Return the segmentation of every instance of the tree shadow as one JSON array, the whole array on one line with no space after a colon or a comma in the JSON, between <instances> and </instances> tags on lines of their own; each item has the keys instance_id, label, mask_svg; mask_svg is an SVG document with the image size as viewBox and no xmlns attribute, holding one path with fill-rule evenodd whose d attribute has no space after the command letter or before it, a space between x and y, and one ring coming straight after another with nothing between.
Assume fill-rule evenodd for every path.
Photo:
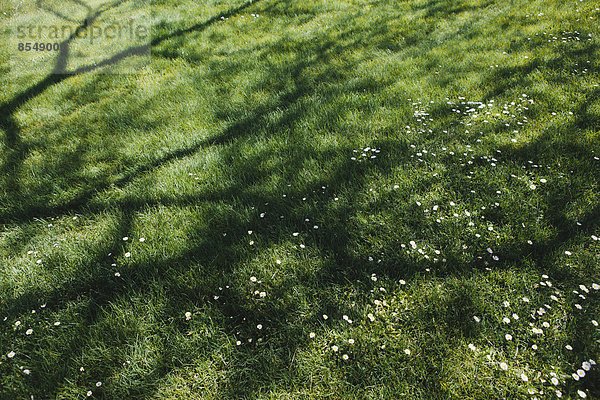
<instances>
[{"instance_id":1,"label":"tree shadow","mask_svg":"<svg viewBox=\"0 0 600 400\"><path fill-rule=\"evenodd\" d=\"M40 287L0 301L5 314L15 318L37 307L40 300L47 302L46 311L60 314L79 302L77 326L49 334L48 342L58 359L31 360L32 378L46 386L35 387L35 396L55 396L77 378L73 373L95 345L98 328L110 325L110 307L121 302L133 302L153 290L161 290L165 302L155 316L164 332L152 332L161 343L156 355L156 367L138 375L136 386L105 392L105 398L150 397L159 389L160 382L176 370L210 358L215 347L209 339L193 337L188 353L177 338L188 328L181 322L182 304L204 308L224 335L257 339L256 322L265 324L262 345L245 346L230 356L230 374L216 394L221 398L256 397L264 388L291 381L298 372L294 363L295 351L307 345L301 336L303 321L314 325L321 314L342 315L340 306L326 296L333 288L358 281L375 271L392 280L412 277L422 273L409 258L392 255L378 266L369 265L355 249L362 239L353 218L359 214L402 207L409 214L408 195L390 204L392 194L367 208L354 201L339 205L332 197L342 191L349 200L361 197L374 175L389 177L397 166L412 164L408 144L400 138L375 139L371 145L385 151L386 159L361 164L351 161L354 147L347 143L318 148L294 129L316 106L306 98L317 94L331 103L343 94L377 93L386 89L390 82L368 79L346 80L359 61L346 61L342 67L333 63L336 57L368 40L351 27L341 35L349 41L343 44L328 39L326 32L297 44L306 49L282 66L271 64L249 90L255 90L278 80L291 80L294 85L278 88L276 96L263 104L250 106L250 111L233 115L232 122L215 135L172 150L145 163L127 164L124 174L102 182L88 183L78 195L54 206L39 202L6 211L2 218L12 224L35 224L35 218L62 217L77 213L84 217L111 214L117 222L88 250L93 256L76 265L76 275L48 289ZM301 232L308 246L315 248L323 259L314 272L291 274L272 285L272 297L292 299L288 302L268 302L256 307L243 287L237 285L220 292L242 271L242 267L277 245L288 242L293 232ZM108 203L95 201L99 191L128 188L143 181L155 185L159 183L155 173L170 164L189 159L210 148L219 148L215 162L241 173L235 181L194 193L124 196ZM145 259L124 261L126 249L121 238L132 237L141 214L164 208L181 209L204 206L214 225L201 224L189 230L185 248L174 254L154 254ZM556 237L538 248L537 269L545 271L545 254L550 254L576 233L562 222L569 198L556 202L559 192L550 192L544 202L557 205L549 221L560 228ZM100 344L113 349L93 367L94 376L113 377L126 372L119 349L131 344L131 338L115 335ZM13 112L54 83L48 78L3 106L9 116L1 121L7 132L6 141L17 150L21 144ZM450 335L469 335L463 311L474 309L468 293L460 292L448 302L447 328ZM523 163L546 146L555 146L551 131L524 149L501 147L505 158ZM436 272L440 278L473 272L478 266L476 259L450 260L453 267ZM82 146L51 165L58 171L82 168ZM205 23L153 40L153 45L205 28L232 12L215 16ZM231 64L211 74L211 78L223 80L245 73L247 66ZM346 103L340 103L336 109L319 114L320 124L338 132L343 123L330 122L331 114L343 113ZM252 142L285 136L284 148L262 148ZM566 148L581 164L591 156L589 149L575 145ZM435 380L422 382L423 392L444 396L445 391ZM309 317L301 318L302 305L293 300L307 294L318 295L309 301ZM262 49L264 55L289 52L282 40ZM528 253L524 249L506 248L500 253L516 261ZM598 207L585 216L586 230L598 226ZM398 252L397 235L381 245L385 254ZM349 377L357 385L377 378L359 371ZM427 191L435 180L432 176L414 184L413 189ZM394 34L365 27L365 37ZM411 225L416 233L424 237L430 232L420 228L420 220ZM254 230L255 248L248 247L248 229ZM440 366L432 364L427 371L433 376L441 373ZM314 77L305 72L314 66L324 66ZM358 104L354 108L369 114L376 111ZM119 278L108 265L118 260ZM307 293L293 292L299 280ZM318 81L331 82L330 86L314 88ZM450 160L440 161L448 169L455 167ZM320 174L310 179L305 176L317 169ZM450 115L448 110L439 109L439 116ZM22 158L6 168L13 170ZM584 115L577 125L588 123ZM318 220L327 213L327 221ZM588 109L581 103L582 114ZM163 53L174 54L173 48Z\"/></svg>"},{"instance_id":2,"label":"tree shadow","mask_svg":"<svg viewBox=\"0 0 600 400\"><path fill-rule=\"evenodd\" d=\"M270 204L272 215L284 214L288 216L277 229L271 227L260 237L265 248L283 239L282 232L300 227L309 228L304 220L307 212L317 213L321 206L306 209L300 199L305 190L318 191L323 184L333 191L340 189L348 180L364 178L365 167L354 172L350 160L345 156L351 153L351 148L332 148L316 154L309 144L300 137L290 140L285 152L290 156L280 159L277 152L261 152L253 157L241 157L243 150L237 146L270 117L274 107L283 111L282 116L262 130L268 133L289 129L306 111L300 99L312 91L307 82L299 78L290 90L280 93L279 99L233 123L220 134L192 146L175 150L147 164L138 166L110 184L119 187L125 187L139 177L153 171L170 162L190 157L206 146L219 146L224 148L221 162L245 173L239 184L193 197L178 196L174 198L160 197L156 199L127 199L111 204L109 209L96 208L90 202L97 188L93 187L73 201L62 204L58 207L38 206L22 216L14 215L9 219L14 223L29 223L31 216L56 216L76 212L85 215L112 212L119 215L118 222L100 248L92 250L97 255L76 268L82 275L52 290L30 291L5 303L7 312L14 314L32 306L38 298L48 299L47 311L64 310L71 303L84 297L89 299L88 306L78 311L84 318L84 326L92 327L102 322L102 311L121 296L129 296L133 288L148 287L155 281L169 280L168 276L174 272L181 273L200 264L210 267L206 272L210 282L218 281L233 272L230 266L243 264L251 255L236 249L246 236L245 225L258 225L262 220L255 214L250 221L233 220L229 214L218 215L216 219L228 222L222 227L231 233L226 244L216 232L197 232L199 239L189 251L176 257L158 259L121 268L121 275L129 277L126 285L117 283L104 266L124 254L120 237L131 235L131 221L138 212L156 207L185 206L201 203L217 203L239 201L244 208L260 204ZM346 260L350 266L360 264L347 251L349 230L344 228L343 215L352 211L350 205L340 210L338 225L323 229L312 237L316 246L328 253L334 262L330 262L314 284L337 281L349 273L357 276L361 273L353 268L340 268L337 262ZM213 305L226 317L232 317L223 328L230 333L238 329L241 315L253 316L256 312L247 306L244 293L234 293L230 301ZM317 159L323 162L343 157L345 161L332 167L328 178L320 180L319 185L306 186L297 171L304 169L306 160ZM274 189L265 193L253 189L258 185L265 184L271 170L281 171L282 180L298 187L289 191L289 198L301 203L296 207L281 202L280 193ZM173 286L167 300L174 310L182 299L204 301L210 298L212 288L185 291ZM264 310L267 314L284 315L284 319L276 318L271 321L271 330L285 332L285 316L295 311L275 304L273 309ZM259 389L260 381L247 386L246 377L239 375L226 390L223 396L231 395L246 385L244 392L249 394ZM70 355L63 361L68 365L74 364L86 350L87 344L78 342L78 334L68 346ZM62 370L50 381L58 385L39 388L40 393L55 394L66 377ZM298 57L286 73L298 77L310 64ZM261 160L278 160L276 166L267 169ZM157 376L163 376L178 365L167 363L167 367ZM247 361L263 354L248 349ZM51 373L47 365L36 365L38 372ZM281 361L287 364L293 355L291 351ZM158 377L151 374L143 379L154 380ZM261 369L255 369L250 375L256 377ZM322 58L316 57L311 64L322 62ZM333 72L327 69L322 76L328 76ZM165 357L171 350L167 342ZM321 49L331 49L332 45L326 44ZM292 334L288 345L297 346L292 340ZM81 335L91 334L85 328ZM354 90L363 90L363 86L356 86ZM133 392L128 395L147 395ZM288 289L281 287L284 294Z\"/></svg>"},{"instance_id":3,"label":"tree shadow","mask_svg":"<svg viewBox=\"0 0 600 400\"><path fill-rule=\"evenodd\" d=\"M58 84L71 77L102 69L102 68L113 65L132 56L144 54L151 48L165 41L191 33L202 31L223 18L227 18L240 12L259 1L249 1L237 7L221 13L212 17L206 21L153 39L149 45L134 46L124 50L107 59L97 63L81 66L71 71L67 70L69 57L69 45L77 37L78 33L90 26L104 13L119 6L125 0L120 0L93 10L88 8L88 15L67 39L60 43L58 55L52 73L34 85L16 95L10 100L0 106L0 127L4 132L4 142L8 150L8 154L0 170L5 177L5 185L9 193L15 194L19 192L18 174L22 163L28 155L30 148L22 143L20 127L14 116L16 111L31 99L37 97L49 88Z\"/></svg>"}]
</instances>

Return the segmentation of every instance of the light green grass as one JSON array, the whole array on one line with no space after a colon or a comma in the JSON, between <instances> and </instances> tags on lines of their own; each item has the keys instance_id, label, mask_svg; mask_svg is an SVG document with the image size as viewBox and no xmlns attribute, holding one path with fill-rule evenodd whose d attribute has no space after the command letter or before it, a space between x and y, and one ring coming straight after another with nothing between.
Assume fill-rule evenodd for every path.
<instances>
[{"instance_id":1,"label":"light green grass","mask_svg":"<svg viewBox=\"0 0 600 400\"><path fill-rule=\"evenodd\" d=\"M599 361L600 281L600 141L599 6L593 1L506 0L324 1L157 1L142 10L152 16L152 62L134 74L100 75L114 64L86 68L86 59L70 60L62 75L50 75L52 64L29 71L11 68L10 32L3 32L0 61L0 225L0 399L84 399L89 391L97 399L393 399L556 398L556 389L566 398L600 398L598 366L593 365L578 382L571 376L589 360ZM3 0L1 20L8 23L25 11ZM108 9L106 19L129 14L131 3Z\"/></svg>"}]
</instances>

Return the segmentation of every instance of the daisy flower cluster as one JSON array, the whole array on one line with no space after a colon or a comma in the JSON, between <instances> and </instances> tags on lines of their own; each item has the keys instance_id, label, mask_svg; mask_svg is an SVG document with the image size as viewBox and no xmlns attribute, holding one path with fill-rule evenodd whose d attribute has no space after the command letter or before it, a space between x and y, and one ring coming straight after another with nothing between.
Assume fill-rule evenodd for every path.
<instances>
[{"instance_id":1,"label":"daisy flower cluster","mask_svg":"<svg viewBox=\"0 0 600 400\"><path fill-rule=\"evenodd\" d=\"M538 282L533 284L533 296L522 296L515 301L504 300L499 308L502 312L486 316L475 316L473 321L489 330L493 324L498 335L494 338L488 337L481 341L481 347L469 343L469 349L480 354L483 358L481 362L491 368L495 367L507 374L513 376L513 381L534 398L539 398L571 396L584 398L588 396L586 378L596 365L596 353L583 354L575 337L583 334L600 337L596 315L600 298L600 284L595 282L579 284L577 289L568 290L556 286L547 274L543 274ZM572 324L583 324L581 332L572 332ZM505 350L501 354L488 345L491 340L495 347ZM557 347L562 348L557 358ZM590 308L586 307L587 301L591 301Z\"/></svg>"},{"instance_id":2,"label":"daisy flower cluster","mask_svg":"<svg viewBox=\"0 0 600 400\"><path fill-rule=\"evenodd\" d=\"M381 151L380 149L369 147L368 146L362 149L354 150L353 151L354 155L350 158L353 161L362 162L370 160L376 159L378 155Z\"/></svg>"}]
</instances>

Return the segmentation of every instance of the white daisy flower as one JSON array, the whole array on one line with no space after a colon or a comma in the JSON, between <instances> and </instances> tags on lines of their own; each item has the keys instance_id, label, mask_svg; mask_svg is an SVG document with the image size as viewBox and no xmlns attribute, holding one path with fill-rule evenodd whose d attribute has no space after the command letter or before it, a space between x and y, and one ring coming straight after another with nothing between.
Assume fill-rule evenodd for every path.
<instances>
[{"instance_id":1,"label":"white daisy flower","mask_svg":"<svg viewBox=\"0 0 600 400\"><path fill-rule=\"evenodd\" d=\"M591 364L589 362L585 361L582 364L582 366L583 370L588 371L591 369Z\"/></svg>"},{"instance_id":2,"label":"white daisy flower","mask_svg":"<svg viewBox=\"0 0 600 400\"><path fill-rule=\"evenodd\" d=\"M521 373L520 377L524 382L528 382L529 379L528 378L524 373Z\"/></svg>"}]
</instances>

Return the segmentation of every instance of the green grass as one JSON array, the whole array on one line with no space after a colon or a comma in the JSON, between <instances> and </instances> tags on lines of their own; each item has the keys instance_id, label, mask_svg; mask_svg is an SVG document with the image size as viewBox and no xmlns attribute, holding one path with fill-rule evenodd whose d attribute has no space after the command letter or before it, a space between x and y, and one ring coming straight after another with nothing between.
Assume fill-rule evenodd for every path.
<instances>
[{"instance_id":1,"label":"green grass","mask_svg":"<svg viewBox=\"0 0 600 400\"><path fill-rule=\"evenodd\" d=\"M52 63L32 61L33 69L15 69L11 33L3 30L0 51L0 381L1 399L80 399L134 399L335 399L556 398L556 389L566 398L600 398L599 367L582 363L600 358L600 277L600 9L595 1L504 0L324 1L155 1L139 9L152 17L152 60L135 74L100 74L128 60L128 49L117 49L105 59L69 58L57 75ZM36 9L20 2L1 1L3 24ZM107 9L99 18L130 15L130 2ZM577 381L571 376L579 369L586 375Z\"/></svg>"}]
</instances>

